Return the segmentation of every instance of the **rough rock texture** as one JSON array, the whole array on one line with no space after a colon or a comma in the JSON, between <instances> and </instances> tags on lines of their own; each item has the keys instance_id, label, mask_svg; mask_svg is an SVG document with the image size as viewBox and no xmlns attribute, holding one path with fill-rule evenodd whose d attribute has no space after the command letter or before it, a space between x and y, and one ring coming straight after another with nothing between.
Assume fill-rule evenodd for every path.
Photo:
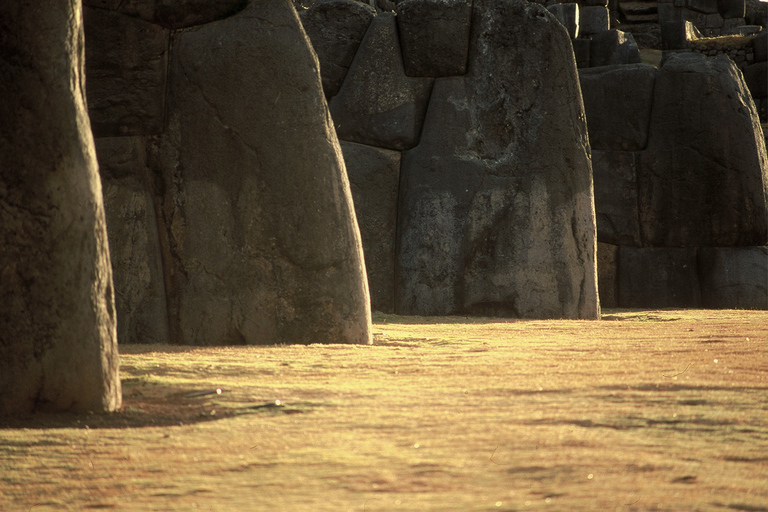
<instances>
[{"instance_id":1,"label":"rough rock texture","mask_svg":"<svg viewBox=\"0 0 768 512\"><path fill-rule=\"evenodd\" d=\"M622 246L619 250L618 274L619 278L619 307L640 308L685 307L701 307L701 294L697 272L697 248L639 248Z\"/></svg>"},{"instance_id":2,"label":"rough rock texture","mask_svg":"<svg viewBox=\"0 0 768 512\"><path fill-rule=\"evenodd\" d=\"M717 10L723 18L742 18L745 16L746 8L745 0L717 0Z\"/></svg>"},{"instance_id":3,"label":"rough rock texture","mask_svg":"<svg viewBox=\"0 0 768 512\"><path fill-rule=\"evenodd\" d=\"M229 17L244 9L249 0L85 0L84 4L99 8L113 10L163 26L170 29L178 29L211 22Z\"/></svg>"},{"instance_id":4,"label":"rough rock texture","mask_svg":"<svg viewBox=\"0 0 768 512\"><path fill-rule=\"evenodd\" d=\"M469 43L472 0L402 0L397 7L397 23L403 57L405 73L409 76L439 77L465 74Z\"/></svg>"},{"instance_id":5,"label":"rough rock texture","mask_svg":"<svg viewBox=\"0 0 768 512\"><path fill-rule=\"evenodd\" d=\"M417 78L405 77L394 13L382 13L374 18L361 44L339 92L331 101L330 107L339 139L398 150L410 148L417 144L433 80L429 78Z\"/></svg>"},{"instance_id":6,"label":"rough rock texture","mask_svg":"<svg viewBox=\"0 0 768 512\"><path fill-rule=\"evenodd\" d=\"M254 2L234 17L175 34L169 79L168 122L165 133L154 141L149 166L162 177L164 189L162 246L167 258L170 329L174 342L187 344L362 343L371 342L369 299L360 240L342 156L323 97L316 60L290 0Z\"/></svg>"},{"instance_id":7,"label":"rough rock texture","mask_svg":"<svg viewBox=\"0 0 768 512\"><path fill-rule=\"evenodd\" d=\"M618 307L618 258L619 246L598 242L597 249L598 285L599 292L600 304L602 308L614 308Z\"/></svg>"},{"instance_id":8,"label":"rough rock texture","mask_svg":"<svg viewBox=\"0 0 768 512\"><path fill-rule=\"evenodd\" d=\"M54 411L114 411L121 403L112 280L101 189L86 108L83 78L83 39L79 2L58 1L41 4L7 2L0 4L0 128L0 332L0 414L24 414L35 410Z\"/></svg>"},{"instance_id":9,"label":"rough rock texture","mask_svg":"<svg viewBox=\"0 0 768 512\"><path fill-rule=\"evenodd\" d=\"M743 72L744 78L749 90L753 97L760 98L768 96L768 62L759 62L743 68Z\"/></svg>"},{"instance_id":10,"label":"rough rock texture","mask_svg":"<svg viewBox=\"0 0 768 512\"><path fill-rule=\"evenodd\" d=\"M160 133L163 127L164 101L166 86L166 56L169 34L167 30L144 21L111 11L92 8L84 8L84 17L86 40L86 59L88 70L86 85L89 111L94 137L135 135Z\"/></svg>"},{"instance_id":11,"label":"rough rock texture","mask_svg":"<svg viewBox=\"0 0 768 512\"><path fill-rule=\"evenodd\" d=\"M638 214L638 204L636 171L638 156L636 152L593 150L592 155L594 183L595 205L597 224L597 241L619 245L641 246L641 241Z\"/></svg>"},{"instance_id":12,"label":"rough rock texture","mask_svg":"<svg viewBox=\"0 0 768 512\"><path fill-rule=\"evenodd\" d=\"M657 74L648 147L642 155L638 173L641 229L645 245L673 247L698 246L756 246L766 244L766 190L768 186L768 159L762 133L753 103L739 71L728 57L706 58L697 54L671 55ZM696 101L697 108L691 108L691 101Z\"/></svg>"},{"instance_id":13,"label":"rough rock texture","mask_svg":"<svg viewBox=\"0 0 768 512\"><path fill-rule=\"evenodd\" d=\"M606 66L624 64L636 64L641 62L639 50L637 45L631 33L619 31L620 30L608 30L595 34L592 38L590 63L591 67Z\"/></svg>"},{"instance_id":14,"label":"rough rock texture","mask_svg":"<svg viewBox=\"0 0 768 512\"><path fill-rule=\"evenodd\" d=\"M308 9L301 9L299 13L303 27L310 39L319 61L323 87L326 97L330 98L337 94L362 39L371 21L376 14L375 9L356 0L321 0Z\"/></svg>"},{"instance_id":15,"label":"rough rock texture","mask_svg":"<svg viewBox=\"0 0 768 512\"><path fill-rule=\"evenodd\" d=\"M768 309L768 247L737 247L735 248L700 248L698 254L698 264L701 281L702 305L709 308L725 308Z\"/></svg>"},{"instance_id":16,"label":"rough rock texture","mask_svg":"<svg viewBox=\"0 0 768 512\"><path fill-rule=\"evenodd\" d=\"M599 314L596 288L594 212L587 132L570 39L561 24L543 7L523 1L475 0L468 75L436 80L419 147L405 153L401 172L397 308L399 313L424 315L465 313L540 318L596 318Z\"/></svg>"},{"instance_id":17,"label":"rough rock texture","mask_svg":"<svg viewBox=\"0 0 768 512\"><path fill-rule=\"evenodd\" d=\"M353 197L356 214L360 229L371 300L372 310L388 313L394 313L395 250L400 164L401 156L400 152L347 142L342 142L342 148Z\"/></svg>"},{"instance_id":18,"label":"rough rock texture","mask_svg":"<svg viewBox=\"0 0 768 512\"><path fill-rule=\"evenodd\" d=\"M635 151L645 149L647 144L656 72L656 67L644 64L634 64L585 69L580 70L579 74L591 145L592 149Z\"/></svg>"},{"instance_id":19,"label":"rough rock texture","mask_svg":"<svg viewBox=\"0 0 768 512\"><path fill-rule=\"evenodd\" d=\"M162 259L149 171L146 167L146 151L143 137L96 138L96 148L103 187L104 200L115 291L115 303L117 315L117 335L120 343L135 343L166 344L170 342Z\"/></svg>"}]
</instances>

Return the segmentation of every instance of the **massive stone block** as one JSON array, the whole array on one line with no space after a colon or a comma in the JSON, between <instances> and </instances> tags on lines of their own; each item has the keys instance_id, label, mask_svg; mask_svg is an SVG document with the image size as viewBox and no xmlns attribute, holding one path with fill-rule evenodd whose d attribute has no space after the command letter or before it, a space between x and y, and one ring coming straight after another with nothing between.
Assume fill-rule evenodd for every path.
<instances>
[{"instance_id":1,"label":"massive stone block","mask_svg":"<svg viewBox=\"0 0 768 512\"><path fill-rule=\"evenodd\" d=\"M440 77L465 74L469 43L472 0L404 0L397 5L397 23L403 57L405 73L409 76Z\"/></svg>"},{"instance_id":2,"label":"massive stone block","mask_svg":"<svg viewBox=\"0 0 768 512\"><path fill-rule=\"evenodd\" d=\"M83 34L79 0L40 4L0 3L0 32L3 41L0 62L0 165L0 361L0 415L44 411L101 412L119 409L121 400L112 279L101 189L85 100L83 65Z\"/></svg>"},{"instance_id":3,"label":"massive stone block","mask_svg":"<svg viewBox=\"0 0 768 512\"><path fill-rule=\"evenodd\" d=\"M766 244L766 191L768 187L768 159L761 129L755 108L738 68L726 57L706 58L697 54L677 54L670 57L657 74L648 147L642 154L638 174L641 227L644 245L677 247L690 246L753 246Z\"/></svg>"},{"instance_id":4,"label":"massive stone block","mask_svg":"<svg viewBox=\"0 0 768 512\"><path fill-rule=\"evenodd\" d=\"M601 308L614 308L618 307L618 260L619 246L598 242L597 249L598 287Z\"/></svg>"},{"instance_id":5,"label":"massive stone block","mask_svg":"<svg viewBox=\"0 0 768 512\"><path fill-rule=\"evenodd\" d=\"M569 3L559 3L548 6L548 9L567 30L571 39L576 39L579 35L579 5L574 2Z\"/></svg>"},{"instance_id":6,"label":"massive stone block","mask_svg":"<svg viewBox=\"0 0 768 512\"><path fill-rule=\"evenodd\" d=\"M396 229L400 166L401 156L400 152L347 142L342 142L342 149L353 196L356 214L360 229L371 300L372 310L388 313L394 313L395 253Z\"/></svg>"},{"instance_id":7,"label":"massive stone block","mask_svg":"<svg viewBox=\"0 0 768 512\"><path fill-rule=\"evenodd\" d=\"M401 171L397 307L399 313L425 315L462 313L540 318L597 318L599 311L596 288L594 215L588 140L576 70L568 34L561 24L541 6L518 0L475 0L468 73L465 77L437 78L419 146L405 153Z\"/></svg>"},{"instance_id":8,"label":"massive stone block","mask_svg":"<svg viewBox=\"0 0 768 512\"><path fill-rule=\"evenodd\" d=\"M591 145L592 149L634 151L645 149L647 144L656 72L656 67L644 64L599 67L579 70L579 74Z\"/></svg>"},{"instance_id":9,"label":"massive stone block","mask_svg":"<svg viewBox=\"0 0 768 512\"><path fill-rule=\"evenodd\" d=\"M636 152L594 150L592 154L596 218L597 224L597 241L618 245L642 246L638 213L638 197L636 171L638 156Z\"/></svg>"},{"instance_id":10,"label":"massive stone block","mask_svg":"<svg viewBox=\"0 0 768 512\"><path fill-rule=\"evenodd\" d=\"M117 335L119 343L133 343L166 344L170 342L162 255L159 241L151 179L146 164L146 150L143 137L96 138L96 148L103 188L104 200L115 291L115 305L117 316Z\"/></svg>"},{"instance_id":11,"label":"massive stone block","mask_svg":"<svg viewBox=\"0 0 768 512\"><path fill-rule=\"evenodd\" d=\"M416 78L406 77L403 66L395 18L393 13L383 13L374 18L363 40L338 94L332 99L330 107L339 139L398 150L410 148L417 145L433 80L429 78Z\"/></svg>"},{"instance_id":12,"label":"massive stone block","mask_svg":"<svg viewBox=\"0 0 768 512\"><path fill-rule=\"evenodd\" d=\"M619 284L619 307L636 308L692 307L701 307L701 291L699 283L696 248L641 248L622 246L619 250L618 268Z\"/></svg>"},{"instance_id":13,"label":"massive stone block","mask_svg":"<svg viewBox=\"0 0 768 512\"><path fill-rule=\"evenodd\" d=\"M322 92L317 62L290 0L274 0L252 3L235 17L176 33L174 41L169 80L168 122L164 135L153 140L149 165L162 179L164 189L162 245L168 256L170 330L175 344L367 343L371 342L369 300L359 234L341 152Z\"/></svg>"},{"instance_id":14,"label":"massive stone block","mask_svg":"<svg viewBox=\"0 0 768 512\"><path fill-rule=\"evenodd\" d=\"M84 12L86 43L87 90L88 106L94 137L159 134L162 130L165 103L168 38L168 31L150 23L115 12L87 7Z\"/></svg>"},{"instance_id":15,"label":"massive stone block","mask_svg":"<svg viewBox=\"0 0 768 512\"><path fill-rule=\"evenodd\" d=\"M376 12L372 7L355 0L321 0L308 9L303 9L299 11L301 21L306 32L318 57L324 91L327 99L335 96L338 92L357 51L361 41Z\"/></svg>"},{"instance_id":16,"label":"massive stone block","mask_svg":"<svg viewBox=\"0 0 768 512\"><path fill-rule=\"evenodd\" d=\"M701 248L698 252L698 264L701 281L702 306L712 308L768 309L768 247L735 247L733 248Z\"/></svg>"}]
</instances>

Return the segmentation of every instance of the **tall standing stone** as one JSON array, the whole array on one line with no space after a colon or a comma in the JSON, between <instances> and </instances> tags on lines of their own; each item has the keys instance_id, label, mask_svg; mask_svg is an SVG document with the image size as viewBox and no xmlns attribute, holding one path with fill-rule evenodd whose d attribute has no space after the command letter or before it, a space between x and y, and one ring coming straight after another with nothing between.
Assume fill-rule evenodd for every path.
<instances>
[{"instance_id":1,"label":"tall standing stone","mask_svg":"<svg viewBox=\"0 0 768 512\"><path fill-rule=\"evenodd\" d=\"M79 1L57 0L48 2L4 2L0 4L0 120L0 243L0 414L18 414L37 410L54 411L113 411L121 405L112 279L100 184L85 101L83 62L82 10Z\"/></svg>"},{"instance_id":2,"label":"tall standing stone","mask_svg":"<svg viewBox=\"0 0 768 512\"><path fill-rule=\"evenodd\" d=\"M173 342L197 345L302 343L371 343L369 299L358 227L355 219L350 190L341 153L322 92L317 61L290 0L254 2L236 16L175 34L170 66L167 125L164 134L153 142L149 164L162 178L165 188L162 216L165 229L160 238L167 261L170 328Z\"/></svg>"},{"instance_id":3,"label":"tall standing stone","mask_svg":"<svg viewBox=\"0 0 768 512\"><path fill-rule=\"evenodd\" d=\"M595 260L595 222L587 129L569 33L541 6L519 0L475 0L467 76L436 79L419 146L405 153L401 173L397 307L399 313L423 315L468 313L536 318L596 318L599 314Z\"/></svg>"}]
</instances>

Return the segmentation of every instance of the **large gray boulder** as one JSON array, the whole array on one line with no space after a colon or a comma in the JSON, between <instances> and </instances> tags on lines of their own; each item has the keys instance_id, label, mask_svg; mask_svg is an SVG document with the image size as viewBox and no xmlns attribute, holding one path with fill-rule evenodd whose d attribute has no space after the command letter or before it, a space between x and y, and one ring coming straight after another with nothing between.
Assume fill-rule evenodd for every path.
<instances>
[{"instance_id":1,"label":"large gray boulder","mask_svg":"<svg viewBox=\"0 0 768 512\"><path fill-rule=\"evenodd\" d=\"M339 92L331 101L330 107L339 139L397 150L401 150L414 147L418 142L433 80L429 78L408 78L404 71L395 17L393 13L382 13L374 18L361 44Z\"/></svg>"},{"instance_id":2,"label":"large gray boulder","mask_svg":"<svg viewBox=\"0 0 768 512\"><path fill-rule=\"evenodd\" d=\"M112 11L85 7L84 12L86 61L88 71L86 83L89 113L95 137L159 134L162 130L165 104L167 57L169 31L148 22Z\"/></svg>"},{"instance_id":3,"label":"large gray boulder","mask_svg":"<svg viewBox=\"0 0 768 512\"><path fill-rule=\"evenodd\" d=\"M697 246L756 246L766 244L766 191L768 187L768 159L762 132L755 108L740 72L730 59L724 56L709 58L696 54L677 54L669 57L657 74L654 95L648 147L642 154L638 174L640 221L644 245L674 247Z\"/></svg>"},{"instance_id":4,"label":"large gray boulder","mask_svg":"<svg viewBox=\"0 0 768 512\"><path fill-rule=\"evenodd\" d=\"M79 0L40 4L0 2L0 33L3 41L0 62L0 174L0 368L0 414L22 414L34 411L102 412L115 410L122 404L115 330L114 296L101 190L85 101L83 66L83 38Z\"/></svg>"},{"instance_id":5,"label":"large gray boulder","mask_svg":"<svg viewBox=\"0 0 768 512\"><path fill-rule=\"evenodd\" d=\"M465 74L469 44L472 0L402 0L397 7L397 24L402 50L405 73L410 76L422 76L437 77Z\"/></svg>"},{"instance_id":6,"label":"large gray boulder","mask_svg":"<svg viewBox=\"0 0 768 512\"><path fill-rule=\"evenodd\" d=\"M372 310L387 313L394 313L395 250L399 181L401 152L348 142L341 142L342 149L352 191L356 214L360 229L371 300Z\"/></svg>"},{"instance_id":7,"label":"large gray boulder","mask_svg":"<svg viewBox=\"0 0 768 512\"><path fill-rule=\"evenodd\" d=\"M167 263L170 328L174 342L194 345L302 343L371 343L369 299L359 235L350 190L340 150L322 92L317 62L290 0L275 0L253 3L234 17L175 33L170 61L167 126L164 134L153 141L149 166L161 176L165 187L161 214L165 230L160 237L171 260Z\"/></svg>"},{"instance_id":8,"label":"large gray boulder","mask_svg":"<svg viewBox=\"0 0 768 512\"><path fill-rule=\"evenodd\" d=\"M376 13L375 9L356 0L321 0L308 9L303 9L299 11L301 21L306 32L318 57L324 91L327 98L335 96L338 92L366 31Z\"/></svg>"},{"instance_id":9,"label":"large gray boulder","mask_svg":"<svg viewBox=\"0 0 768 512\"><path fill-rule=\"evenodd\" d=\"M171 342L169 330L161 246L159 240L152 182L153 178L146 167L146 149L143 137L108 137L95 140L104 197L104 201L115 290L115 304L117 316L117 334L119 343L167 344Z\"/></svg>"},{"instance_id":10,"label":"large gray boulder","mask_svg":"<svg viewBox=\"0 0 768 512\"><path fill-rule=\"evenodd\" d=\"M597 318L599 314L596 286L595 253L595 228L589 146L579 86L570 40L564 27L543 7L519 0L475 0L468 72L465 77L437 78L419 146L404 153L400 194L397 310L404 314L428 315L461 313L539 318Z\"/></svg>"}]
</instances>

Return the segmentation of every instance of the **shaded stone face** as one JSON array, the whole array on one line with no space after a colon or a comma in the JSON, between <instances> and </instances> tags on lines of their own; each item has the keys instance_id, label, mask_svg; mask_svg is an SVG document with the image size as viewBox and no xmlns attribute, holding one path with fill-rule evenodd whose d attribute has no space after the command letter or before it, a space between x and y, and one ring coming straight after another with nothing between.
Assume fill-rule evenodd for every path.
<instances>
[{"instance_id":1,"label":"shaded stone face","mask_svg":"<svg viewBox=\"0 0 768 512\"><path fill-rule=\"evenodd\" d=\"M638 174L640 217L643 241L646 245L675 247L716 246L753 246L766 244L766 201L768 159L756 112L740 72L727 57L706 58L697 54L681 54L670 57L658 72L655 86L648 147L642 154Z\"/></svg>"},{"instance_id":2,"label":"shaded stone face","mask_svg":"<svg viewBox=\"0 0 768 512\"><path fill-rule=\"evenodd\" d=\"M0 33L4 34L0 72L0 151L0 365L0 414L22 414L34 411L104 412L118 409L121 403L112 278L100 186L83 89L83 39L79 2L51 2L42 7L7 2L0 5Z\"/></svg>"},{"instance_id":3,"label":"shaded stone face","mask_svg":"<svg viewBox=\"0 0 768 512\"><path fill-rule=\"evenodd\" d=\"M475 1L467 76L436 79L419 146L404 153L400 197L397 309L404 314L453 314L462 313L547 318L557 317L594 318L598 315L595 264L595 233L591 171L585 120L568 33L547 10L522 1Z\"/></svg>"},{"instance_id":4,"label":"shaded stone face","mask_svg":"<svg viewBox=\"0 0 768 512\"><path fill-rule=\"evenodd\" d=\"M360 240L341 154L322 93L316 61L291 3L285 2L253 2L244 12L225 20L175 34L169 81L168 122L164 134L151 142L149 166L161 179L164 189L161 215L165 226L160 238L167 259L170 329L175 342L189 344L370 343L370 311Z\"/></svg>"}]
</instances>

